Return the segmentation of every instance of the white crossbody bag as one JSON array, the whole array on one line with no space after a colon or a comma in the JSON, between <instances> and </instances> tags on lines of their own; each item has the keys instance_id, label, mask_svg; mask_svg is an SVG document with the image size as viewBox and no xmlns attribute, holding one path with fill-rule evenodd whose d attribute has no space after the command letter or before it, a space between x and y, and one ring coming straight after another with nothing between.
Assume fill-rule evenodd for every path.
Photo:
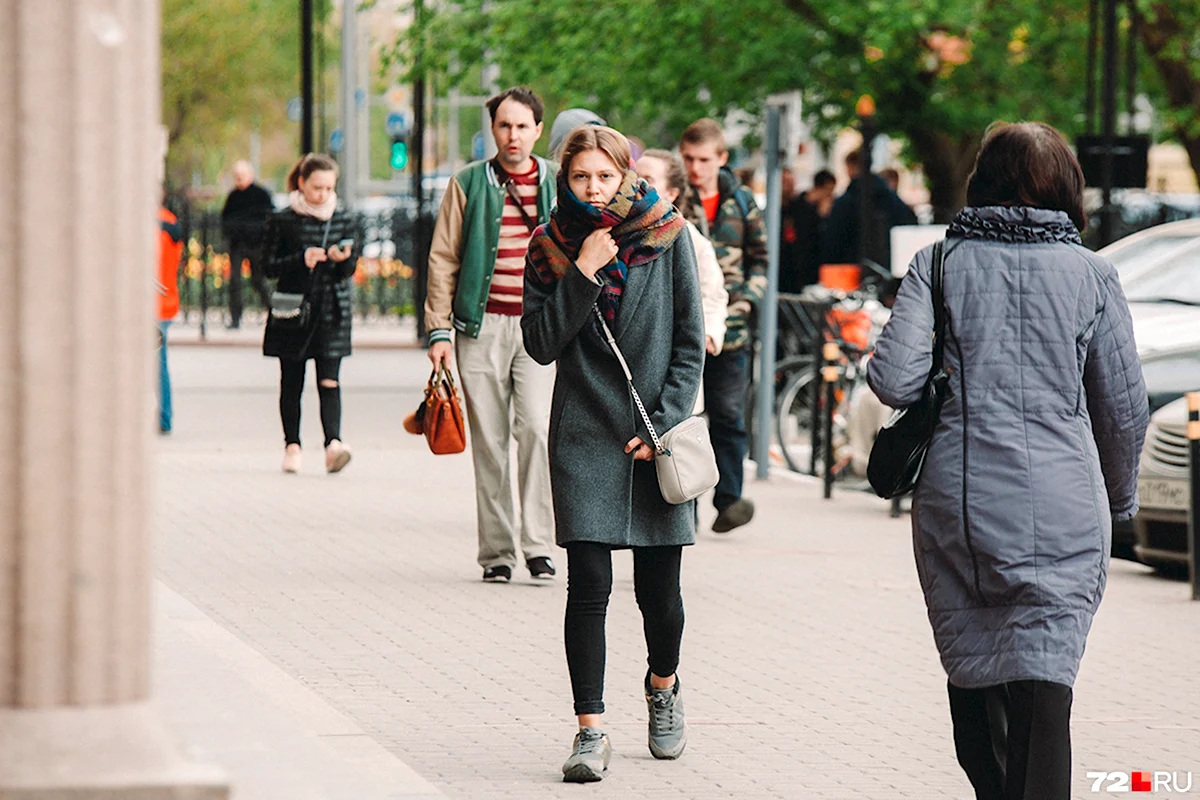
<instances>
[{"instance_id":1,"label":"white crossbody bag","mask_svg":"<svg viewBox=\"0 0 1200 800\"><path fill-rule=\"evenodd\" d=\"M653 442L654 460L660 490L666 502L677 505L695 499L714 487L718 483L719 475L707 423L702 417L692 416L672 428L660 437L654 427L633 382L632 375L611 331L598 308L594 306L594 311L601 324L606 339L622 368L630 391Z\"/></svg>"}]
</instances>

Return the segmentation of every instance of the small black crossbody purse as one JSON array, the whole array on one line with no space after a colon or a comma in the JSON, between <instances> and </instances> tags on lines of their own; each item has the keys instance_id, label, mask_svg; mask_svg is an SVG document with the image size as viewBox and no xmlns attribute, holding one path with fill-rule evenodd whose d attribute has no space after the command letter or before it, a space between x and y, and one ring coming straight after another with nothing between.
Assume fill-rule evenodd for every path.
<instances>
[{"instance_id":1,"label":"small black crossbody purse","mask_svg":"<svg viewBox=\"0 0 1200 800\"><path fill-rule=\"evenodd\" d=\"M312 271L310 291L305 293L292 293L273 291L270 298L270 318L276 327L290 331L304 331L308 329L313 319L313 295L318 283L321 264ZM332 217L325 224L321 248L326 249Z\"/></svg>"},{"instance_id":2,"label":"small black crossbody purse","mask_svg":"<svg viewBox=\"0 0 1200 800\"><path fill-rule=\"evenodd\" d=\"M946 325L943 284L944 278L945 239L934 245L931 285L935 320L933 336L933 361L921 398L906 408L897 410L879 433L870 452L867 473L869 483L878 496L889 500L907 493L915 488L924 464L948 386L949 376L943 365L945 329Z\"/></svg>"}]
</instances>

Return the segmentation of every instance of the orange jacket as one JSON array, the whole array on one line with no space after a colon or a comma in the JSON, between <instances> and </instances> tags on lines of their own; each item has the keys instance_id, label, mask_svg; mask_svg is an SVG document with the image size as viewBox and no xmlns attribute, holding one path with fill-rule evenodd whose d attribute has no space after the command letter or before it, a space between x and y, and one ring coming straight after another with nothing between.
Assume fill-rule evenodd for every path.
<instances>
[{"instance_id":1,"label":"orange jacket","mask_svg":"<svg viewBox=\"0 0 1200 800\"><path fill-rule=\"evenodd\" d=\"M159 209L158 218L160 223L159 240L159 264L157 293L158 297L158 317L160 321L169 321L175 317L179 310L178 269L183 248L182 230L175 215L163 207Z\"/></svg>"}]
</instances>

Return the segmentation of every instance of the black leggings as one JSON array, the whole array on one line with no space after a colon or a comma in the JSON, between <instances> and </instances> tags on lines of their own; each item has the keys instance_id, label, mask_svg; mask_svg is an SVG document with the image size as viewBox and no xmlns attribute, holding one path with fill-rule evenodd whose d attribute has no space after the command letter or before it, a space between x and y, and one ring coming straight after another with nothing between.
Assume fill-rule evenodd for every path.
<instances>
[{"instance_id":1,"label":"black leggings","mask_svg":"<svg viewBox=\"0 0 1200 800\"><path fill-rule=\"evenodd\" d=\"M279 405L286 445L300 444L301 397L303 392L306 374L306 360L293 361L280 358L281 376ZM341 358L315 358L321 419L327 447L333 440L340 440L341 403L340 394L340 384L330 387L321 385L322 381L330 380L338 383Z\"/></svg>"},{"instance_id":2,"label":"black leggings","mask_svg":"<svg viewBox=\"0 0 1200 800\"><path fill-rule=\"evenodd\" d=\"M565 645L576 715L604 713L603 693L606 652L605 625L606 611L612 585L611 546L592 542L578 542L566 545L568 560L568 595L564 627ZM642 614L650 670L661 678L673 675L677 669L684 621L684 612L680 589L681 546L633 548L635 597Z\"/></svg>"},{"instance_id":3,"label":"black leggings","mask_svg":"<svg viewBox=\"0 0 1200 800\"><path fill-rule=\"evenodd\" d=\"M977 800L1069 800L1071 780L1070 714L1073 696L1072 689L1066 685L1038 680L1023 680L979 689L964 689L948 684L955 743L958 761L974 787Z\"/></svg>"}]
</instances>

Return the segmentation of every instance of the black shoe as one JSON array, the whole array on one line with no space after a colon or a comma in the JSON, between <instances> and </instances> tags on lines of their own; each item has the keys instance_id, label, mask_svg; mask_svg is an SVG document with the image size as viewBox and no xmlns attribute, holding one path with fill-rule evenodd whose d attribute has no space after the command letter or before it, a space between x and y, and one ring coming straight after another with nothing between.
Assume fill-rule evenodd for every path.
<instances>
[{"instance_id":1,"label":"black shoe","mask_svg":"<svg viewBox=\"0 0 1200 800\"><path fill-rule=\"evenodd\" d=\"M535 579L550 580L556 575L556 570L550 558L546 557L535 557L526 561L531 577Z\"/></svg>"},{"instance_id":2,"label":"black shoe","mask_svg":"<svg viewBox=\"0 0 1200 800\"><path fill-rule=\"evenodd\" d=\"M731 505L720 511L712 527L713 531L719 533L727 533L750 522L753 518L755 510L754 504L749 499L740 498Z\"/></svg>"},{"instance_id":3,"label":"black shoe","mask_svg":"<svg viewBox=\"0 0 1200 800\"><path fill-rule=\"evenodd\" d=\"M225 329L232 331L236 330L240 330L240 322L232 322L225 325Z\"/></svg>"},{"instance_id":4,"label":"black shoe","mask_svg":"<svg viewBox=\"0 0 1200 800\"><path fill-rule=\"evenodd\" d=\"M486 568L483 573L483 581L488 582L510 582L512 577L511 567L501 565Z\"/></svg>"}]
</instances>

